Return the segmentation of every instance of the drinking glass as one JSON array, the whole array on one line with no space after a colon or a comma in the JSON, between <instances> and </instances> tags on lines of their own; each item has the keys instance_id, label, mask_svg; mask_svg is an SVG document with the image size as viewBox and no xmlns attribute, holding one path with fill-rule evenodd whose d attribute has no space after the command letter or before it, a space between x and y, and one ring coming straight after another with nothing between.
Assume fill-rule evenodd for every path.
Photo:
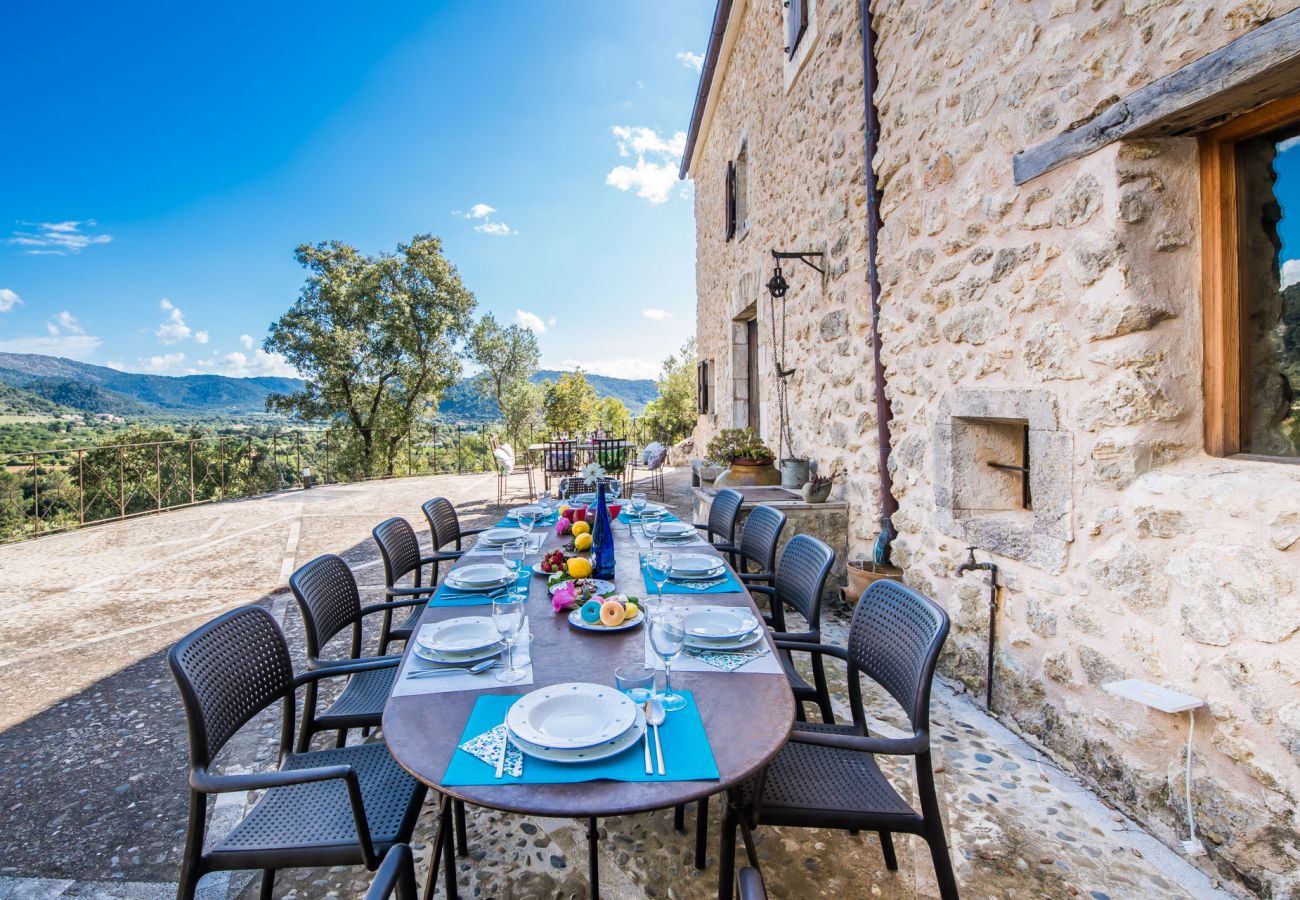
<instances>
[{"instance_id":1,"label":"drinking glass","mask_svg":"<svg viewBox=\"0 0 1300 900\"><path fill-rule=\"evenodd\" d=\"M657 696L666 711L680 710L686 706L686 699L681 695L674 692L671 683L671 661L680 654L684 647L685 631L680 616L667 610L655 612L650 622L650 643L657 655L664 661L665 673L664 691Z\"/></svg>"},{"instance_id":2,"label":"drinking glass","mask_svg":"<svg viewBox=\"0 0 1300 900\"><path fill-rule=\"evenodd\" d=\"M497 680L507 683L517 682L526 676L526 671L514 667L513 648L524 619L524 594L520 592L511 592L501 597L495 598L492 603L492 619L497 632L506 645L507 659L507 666L496 674Z\"/></svg>"},{"instance_id":3,"label":"drinking glass","mask_svg":"<svg viewBox=\"0 0 1300 900\"><path fill-rule=\"evenodd\" d=\"M524 532L524 540L525 546L530 553L532 549L532 540L533 530L537 522L538 516L535 510L526 509L518 514L518 520L521 527Z\"/></svg>"},{"instance_id":4,"label":"drinking glass","mask_svg":"<svg viewBox=\"0 0 1300 900\"><path fill-rule=\"evenodd\" d=\"M607 490L610 499L617 500L621 496L622 486L621 480L617 479L609 479L607 482Z\"/></svg>"},{"instance_id":5,"label":"drinking glass","mask_svg":"<svg viewBox=\"0 0 1300 900\"><path fill-rule=\"evenodd\" d=\"M653 513L646 513L642 518L642 529L649 543L653 546L655 541L658 537L663 523L662 519L657 511Z\"/></svg>"},{"instance_id":6,"label":"drinking glass","mask_svg":"<svg viewBox=\"0 0 1300 900\"><path fill-rule=\"evenodd\" d=\"M645 493L641 492L634 492L631 496L631 501L632 510L635 516L640 517L645 511L647 504L647 497Z\"/></svg>"},{"instance_id":7,"label":"drinking glass","mask_svg":"<svg viewBox=\"0 0 1300 900\"><path fill-rule=\"evenodd\" d=\"M538 503L544 511L545 515L544 517L548 519L555 509L556 501L552 494L548 491L543 491L538 498Z\"/></svg>"},{"instance_id":8,"label":"drinking glass","mask_svg":"<svg viewBox=\"0 0 1300 900\"><path fill-rule=\"evenodd\" d=\"M656 673L654 668L642 662L618 667L615 671L616 688L624 693L638 705L642 705L653 695Z\"/></svg>"},{"instance_id":9,"label":"drinking glass","mask_svg":"<svg viewBox=\"0 0 1300 900\"><path fill-rule=\"evenodd\" d=\"M527 548L523 539L509 541L502 545L502 561L513 570L517 580L522 573L527 553Z\"/></svg>"},{"instance_id":10,"label":"drinking glass","mask_svg":"<svg viewBox=\"0 0 1300 900\"><path fill-rule=\"evenodd\" d=\"M668 581L672 565L672 557L667 551L652 549L642 554L642 559L646 576L657 591L652 609L658 608L662 600L663 588Z\"/></svg>"}]
</instances>

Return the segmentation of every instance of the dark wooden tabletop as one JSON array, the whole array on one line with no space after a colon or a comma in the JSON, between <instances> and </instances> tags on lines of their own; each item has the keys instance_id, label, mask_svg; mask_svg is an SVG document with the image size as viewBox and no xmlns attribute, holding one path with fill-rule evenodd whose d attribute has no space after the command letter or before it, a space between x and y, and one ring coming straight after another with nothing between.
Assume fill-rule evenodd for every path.
<instances>
[{"instance_id":1,"label":"dark wooden tabletop","mask_svg":"<svg viewBox=\"0 0 1300 900\"><path fill-rule=\"evenodd\" d=\"M390 697L383 718L383 733L393 757L416 778L436 789L476 805L521 813L562 817L604 817L664 808L713 794L750 776L768 762L788 739L796 710L787 679L781 674L712 671L673 673L674 688L693 691L720 774L719 780L650 783L601 781L558 785L494 785L442 787L441 780L478 696L486 693L522 695L551 683L586 682L613 685L616 667L644 660L643 626L623 633L596 634L575 630L567 623L567 614L553 614L544 578L533 576L527 606L531 632L532 684L505 685L484 674L483 689ZM615 522L619 590L639 597L646 594L639 569L639 548L625 526ZM758 612L747 592L667 596L674 605L704 604L745 607ZM491 615L488 606L426 607L421 624L467 615ZM553 528L547 530L545 550L560 545ZM494 560L492 555L467 556L462 565ZM713 552L701 544L690 552Z\"/></svg>"}]
</instances>

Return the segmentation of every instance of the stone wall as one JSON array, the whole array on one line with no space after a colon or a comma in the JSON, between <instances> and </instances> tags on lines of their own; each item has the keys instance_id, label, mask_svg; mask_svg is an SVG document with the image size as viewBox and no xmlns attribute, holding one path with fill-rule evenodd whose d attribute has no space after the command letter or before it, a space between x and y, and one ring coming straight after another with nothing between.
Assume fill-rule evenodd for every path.
<instances>
[{"instance_id":1,"label":"stone wall","mask_svg":"<svg viewBox=\"0 0 1300 900\"><path fill-rule=\"evenodd\" d=\"M1297 6L1280 0L989 0L973 3L882 0L874 5L879 42L881 145L876 167L882 190L881 276L884 347L894 416L891 464L899 507L895 556L910 583L948 607L954 622L945 671L982 693L987 622L985 585L952 576L969 540L1000 565L1003 578L995 705L1015 727L1045 744L1104 794L1173 845L1184 837L1182 756L1187 717L1167 716L1102 693L1100 684L1123 676L1150 679L1208 700L1197 720L1193 788L1197 823L1218 871L1266 897L1300 889L1300 466L1207 457L1202 450L1197 151L1193 138L1117 144L1018 187L1012 181L1011 154L1068 128L1143 85ZM705 355L725 354L725 321L762 293L769 248L826 250L831 275L820 285L811 270L792 267L797 452L850 467L851 553L866 551L876 518L862 177L861 67L856 2L821 0L822 43L786 95L782 70L779 3L751 3L718 95L716 116L696 159L700 347ZM979 473L958 459L963 427L983 420L1021 423L1041 446L1033 512L961 502ZM749 234L733 245L722 242L722 171L747 130L751 160ZM696 438L730 424L725 411L702 422ZM1006 444L995 434L970 445L987 448Z\"/></svg>"},{"instance_id":2,"label":"stone wall","mask_svg":"<svg viewBox=\"0 0 1300 900\"><path fill-rule=\"evenodd\" d=\"M851 503L850 543L866 547L878 529L877 463L866 266L864 103L859 22L855 4L817 0L807 60L787 87L779 0L755 0L745 8L731 58L717 85L717 114L695 157L698 316L697 329L701 358L714 360L713 413L699 420L694 445L702 448L718 429L745 426L743 330L734 319L757 312L760 341L761 432L775 452L778 426L772 359L772 309L765 285L773 269L772 250L822 251L826 277L795 260L782 264L788 282L787 355L797 370L790 380L789 405L794 454L814 458L822 473L835 469L848 475L832 494ZM742 145L746 146L748 227L729 242L724 240L725 170Z\"/></svg>"}]
</instances>

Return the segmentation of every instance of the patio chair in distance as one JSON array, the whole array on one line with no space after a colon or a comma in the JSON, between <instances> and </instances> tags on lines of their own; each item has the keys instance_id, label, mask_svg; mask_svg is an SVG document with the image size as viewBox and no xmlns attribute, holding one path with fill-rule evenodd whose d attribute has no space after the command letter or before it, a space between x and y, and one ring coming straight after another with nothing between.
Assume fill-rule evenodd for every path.
<instances>
[{"instance_id":1,"label":"patio chair in distance","mask_svg":"<svg viewBox=\"0 0 1300 900\"><path fill-rule=\"evenodd\" d=\"M936 664L950 627L948 615L933 601L897 582L881 579L866 589L854 611L847 647L780 641L783 649L834 658L846 663L852 725L796 723L790 740L758 777L729 792L723 816L719 900L730 900L734 875L736 830L742 830L750 865L758 866L750 831L760 825L878 831L887 869L898 870L891 833L916 833L928 843L942 900L956 900L958 893L936 794L930 747L930 695ZM874 680L901 707L909 721L911 734L898 739L868 735L862 702L860 674ZM919 813L894 789L875 760L877 755L914 757Z\"/></svg>"},{"instance_id":2,"label":"patio chair in distance","mask_svg":"<svg viewBox=\"0 0 1300 900\"><path fill-rule=\"evenodd\" d=\"M741 581L747 584L758 583L772 583L775 576L775 566L777 546L787 521L786 515L776 507L760 505L754 508L745 519L738 548L738 562L736 568ZM758 566L756 571L750 571L750 564Z\"/></svg>"},{"instance_id":3,"label":"patio chair in distance","mask_svg":"<svg viewBox=\"0 0 1300 900\"><path fill-rule=\"evenodd\" d=\"M665 492L663 471L667 458L667 448L662 445L651 444L644 450L644 459L632 455L629 466L629 495L637 486L639 473L645 473L643 490L648 494L657 496L660 501L664 500Z\"/></svg>"},{"instance_id":4,"label":"patio chair in distance","mask_svg":"<svg viewBox=\"0 0 1300 900\"><path fill-rule=\"evenodd\" d=\"M177 895L180 900L191 900L202 875L221 870L261 869L261 898L271 898L277 868L363 865L373 871L389 847L410 841L427 788L400 768L381 742L302 753L292 753L296 689L323 679L350 674L350 664L294 674L288 645L275 618L262 607L244 606L210 621L179 641L168 653L168 662L181 694L188 725L190 750L188 827ZM279 700L282 710L277 770L227 775L209 770L215 757L240 728ZM233 830L204 850L208 795L256 790L264 793Z\"/></svg>"},{"instance_id":5,"label":"patio chair in distance","mask_svg":"<svg viewBox=\"0 0 1300 900\"><path fill-rule=\"evenodd\" d=\"M433 565L430 583L435 583L439 576L439 562L458 560L465 551L462 545L463 539L481 533L485 528L463 529L454 505L446 497L435 497L425 502L421 508L430 527L432 556L429 558ZM445 550L448 544L454 544L454 549Z\"/></svg>"},{"instance_id":6,"label":"patio chair in distance","mask_svg":"<svg viewBox=\"0 0 1300 900\"><path fill-rule=\"evenodd\" d=\"M576 443L571 440L562 440L553 438L545 441L542 454L544 485L546 490L550 490L550 481L553 476L558 477L574 475L577 471Z\"/></svg>"},{"instance_id":7,"label":"patio chair in distance","mask_svg":"<svg viewBox=\"0 0 1300 900\"><path fill-rule=\"evenodd\" d=\"M497 477L497 507L503 506L509 491L509 479L513 474L526 476L528 487L528 497L531 502L536 496L532 468L526 456L523 464L519 463L512 445L500 443L494 433L490 438Z\"/></svg>"},{"instance_id":8,"label":"patio chair in distance","mask_svg":"<svg viewBox=\"0 0 1300 900\"><path fill-rule=\"evenodd\" d=\"M744 499L742 494L734 489L727 488L717 491L711 505L707 523L694 523L694 527L705 531L708 540L716 549L725 553L734 566L738 549L735 543L735 535L740 509Z\"/></svg>"}]
</instances>

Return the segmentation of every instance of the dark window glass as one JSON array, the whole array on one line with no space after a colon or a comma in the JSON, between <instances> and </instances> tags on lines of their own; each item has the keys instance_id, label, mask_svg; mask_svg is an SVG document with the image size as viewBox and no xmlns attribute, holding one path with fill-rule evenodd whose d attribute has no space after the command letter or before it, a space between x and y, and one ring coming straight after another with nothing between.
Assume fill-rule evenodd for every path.
<instances>
[{"instance_id":1,"label":"dark window glass","mask_svg":"<svg viewBox=\"0 0 1300 900\"><path fill-rule=\"evenodd\" d=\"M1242 355L1241 404L1243 453L1300 457L1300 333L1300 126L1291 126L1288 130L1239 143L1236 151L1237 171Z\"/></svg>"},{"instance_id":2,"label":"dark window glass","mask_svg":"<svg viewBox=\"0 0 1300 900\"><path fill-rule=\"evenodd\" d=\"M786 45L786 52L789 57L793 58L799 42L808 26L808 4L811 0L787 0L786 11L786 26L787 30Z\"/></svg>"}]
</instances>

